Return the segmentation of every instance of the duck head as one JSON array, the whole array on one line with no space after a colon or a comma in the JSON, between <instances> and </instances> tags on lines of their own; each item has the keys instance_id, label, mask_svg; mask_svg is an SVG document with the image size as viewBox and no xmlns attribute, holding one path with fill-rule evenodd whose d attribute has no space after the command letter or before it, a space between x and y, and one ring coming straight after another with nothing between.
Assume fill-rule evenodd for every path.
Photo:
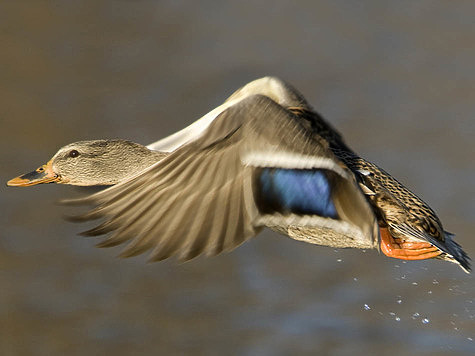
<instances>
[{"instance_id":1,"label":"duck head","mask_svg":"<svg viewBox=\"0 0 475 356\"><path fill-rule=\"evenodd\" d=\"M82 186L111 185L115 184L138 173L142 170L152 165L162 158L165 154L149 150L144 146L125 140L115 139L113 140L101 140L81 141L69 144L61 148L49 161L32 172L19 176L8 181L6 185L23 187L46 183L55 183Z\"/></svg>"}]
</instances>

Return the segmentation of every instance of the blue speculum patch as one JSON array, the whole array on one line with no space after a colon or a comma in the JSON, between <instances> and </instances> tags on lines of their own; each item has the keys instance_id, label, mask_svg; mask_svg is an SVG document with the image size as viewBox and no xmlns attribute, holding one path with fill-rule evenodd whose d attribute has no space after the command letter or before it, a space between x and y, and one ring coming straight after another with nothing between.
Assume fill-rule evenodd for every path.
<instances>
[{"instance_id":1,"label":"blue speculum patch","mask_svg":"<svg viewBox=\"0 0 475 356\"><path fill-rule=\"evenodd\" d=\"M294 213L308 215L317 215L336 219L338 215L332 199L332 193L327 171L323 170L283 169L269 168L265 168L260 171L258 179L259 190L258 203L259 207L266 213L279 212L285 214Z\"/></svg>"}]
</instances>

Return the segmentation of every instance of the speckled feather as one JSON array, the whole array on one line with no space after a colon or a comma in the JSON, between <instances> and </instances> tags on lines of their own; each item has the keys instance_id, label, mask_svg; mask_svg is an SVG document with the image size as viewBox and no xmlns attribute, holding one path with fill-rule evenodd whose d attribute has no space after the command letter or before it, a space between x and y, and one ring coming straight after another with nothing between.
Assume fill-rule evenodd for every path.
<instances>
[{"instance_id":1,"label":"speckled feather","mask_svg":"<svg viewBox=\"0 0 475 356\"><path fill-rule=\"evenodd\" d=\"M291 110L307 121L313 131L317 132L327 140L332 151L353 173L365 191L381 226L387 226L392 236L407 241L417 241L424 240L434 245L444 253L439 258L460 264L466 271L470 271L470 258L453 239L453 234L444 231L441 221L429 205L383 169L359 156L347 146L340 134L316 112L303 108L291 108Z\"/></svg>"}]
</instances>

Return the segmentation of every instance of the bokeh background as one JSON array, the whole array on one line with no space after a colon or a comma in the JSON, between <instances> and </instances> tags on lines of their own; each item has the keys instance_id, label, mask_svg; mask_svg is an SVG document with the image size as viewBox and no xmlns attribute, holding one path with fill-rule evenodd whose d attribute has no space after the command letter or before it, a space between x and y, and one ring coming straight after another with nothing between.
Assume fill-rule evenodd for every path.
<instances>
[{"instance_id":1,"label":"bokeh background","mask_svg":"<svg viewBox=\"0 0 475 356\"><path fill-rule=\"evenodd\" d=\"M83 139L126 138L146 145L186 126L216 106L244 83L265 75L276 75L290 82L345 135L347 142L365 157L388 170L430 204L472 257L475 253L475 162L475 3L471 1L234 1L161 1L4 1L0 3L0 291L0 355L129 355L133 354L256 355L321 354L346 355L471 355L475 354L475 280L455 265L439 261L405 262L387 258L376 251L338 250L304 244L267 231L231 253L210 259L200 258L181 265L171 261L147 265L145 256L121 261L115 257L121 249L94 249L95 240L75 236L85 228L62 220L64 208L54 204L59 199L85 193L73 187L49 185L21 189L4 187L6 180L44 164L62 145Z\"/></svg>"}]
</instances>

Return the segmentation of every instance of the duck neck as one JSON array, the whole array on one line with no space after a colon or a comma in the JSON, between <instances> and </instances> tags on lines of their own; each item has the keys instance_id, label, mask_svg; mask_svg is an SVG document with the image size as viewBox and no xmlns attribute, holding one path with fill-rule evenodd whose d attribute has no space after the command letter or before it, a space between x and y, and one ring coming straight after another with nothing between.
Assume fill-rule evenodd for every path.
<instances>
[{"instance_id":1,"label":"duck neck","mask_svg":"<svg viewBox=\"0 0 475 356\"><path fill-rule=\"evenodd\" d=\"M109 178L109 181L107 185L113 185L118 183L126 179L136 175L145 170L159 161L166 157L168 153L161 152L149 150L140 152L142 154L131 156L125 156L121 161L120 165L114 165L113 174L105 179Z\"/></svg>"},{"instance_id":2,"label":"duck neck","mask_svg":"<svg viewBox=\"0 0 475 356\"><path fill-rule=\"evenodd\" d=\"M168 155L167 153L149 150L143 146L137 144L133 144L133 150L129 143L127 148L122 150L117 150L112 153L108 153L104 155L96 157L94 161L94 166L89 165L83 167L79 173L76 167L76 175L81 178L74 181L65 181L66 184L89 186L105 186L114 185L127 179L139 174Z\"/></svg>"}]
</instances>

